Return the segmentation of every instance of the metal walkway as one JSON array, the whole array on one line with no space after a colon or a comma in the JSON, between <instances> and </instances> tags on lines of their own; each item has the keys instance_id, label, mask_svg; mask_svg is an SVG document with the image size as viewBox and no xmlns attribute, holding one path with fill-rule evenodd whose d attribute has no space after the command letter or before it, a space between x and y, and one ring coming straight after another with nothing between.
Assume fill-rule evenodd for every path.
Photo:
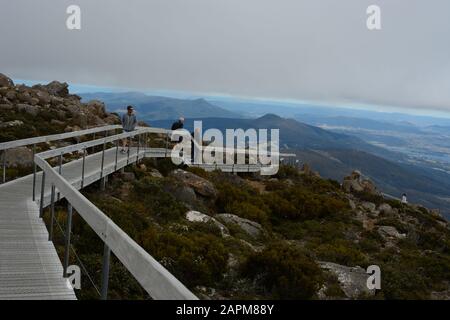
<instances>
[{"instance_id":1,"label":"metal walkway","mask_svg":"<svg viewBox=\"0 0 450 320\"><path fill-rule=\"evenodd\" d=\"M52 243L49 239L48 231L44 222L39 216L39 202L32 201L32 194L33 174L28 176L0 185L0 299L76 299L73 290L63 277L63 270L60 260ZM86 157L85 177L84 187L100 179L101 152ZM62 165L62 176L76 188L81 189L81 159ZM115 148L105 151L104 171L115 171ZM119 153L117 170L127 165L127 155ZM50 203L51 188L48 184L44 191L44 207ZM42 172L36 174L36 194L41 194L41 186ZM136 151L130 153L129 159L136 159Z\"/></svg>"},{"instance_id":2,"label":"metal walkway","mask_svg":"<svg viewBox=\"0 0 450 320\"><path fill-rule=\"evenodd\" d=\"M42 171L0 185L0 300L9 299L76 299L73 289L63 276L63 267L48 233L46 225L40 215L40 207L45 208L51 204L51 184L44 181L44 190L41 190L43 172ZM121 154L116 146L61 165L54 170L61 170L61 178L70 186L77 190L87 186L132 163L145 157L163 158L170 156L170 150L163 148L131 148L129 154ZM136 268L135 275L147 291L155 293L155 297L168 298L196 298L189 291L146 253L142 252L135 243L103 217L93 224L106 223L106 231L113 232L110 236L123 237L117 244L112 240L107 240L107 234L94 229L106 243L110 241L120 258L120 254L129 254L130 248L139 254L133 258L123 256L122 261L125 265L139 261L137 266L129 265L131 269ZM205 166L206 170L220 169L230 172L252 172L260 170L261 166L246 165L230 166ZM78 200L80 196L75 195L62 184L54 179L53 183L64 188L66 193L70 194L74 203L83 202L83 207L88 200ZM86 207L85 212L79 211L83 218L91 216L97 220L97 208ZM40 154L55 153L72 147L65 147L54 151L51 150ZM56 187L56 200L64 197L63 193L59 194ZM33 184L35 188L35 201L33 201ZM120 247L124 243L129 247ZM159 275L160 279L153 276L155 274Z\"/></svg>"}]
</instances>

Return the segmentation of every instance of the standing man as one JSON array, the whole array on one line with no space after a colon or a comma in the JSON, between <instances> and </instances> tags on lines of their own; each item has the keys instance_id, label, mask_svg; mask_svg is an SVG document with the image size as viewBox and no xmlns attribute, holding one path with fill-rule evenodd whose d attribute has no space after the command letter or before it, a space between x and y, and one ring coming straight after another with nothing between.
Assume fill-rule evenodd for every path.
<instances>
[{"instance_id":1,"label":"standing man","mask_svg":"<svg viewBox=\"0 0 450 320\"><path fill-rule=\"evenodd\" d=\"M122 121L123 131L126 132L131 132L135 130L137 122L137 120L136 116L134 112L134 108L132 106L128 106L127 109L127 113L125 113L122 117ZM122 140L122 148L121 153L126 153L125 146L129 146L128 147L129 150L130 145L127 145L127 138L126 138Z\"/></svg>"}]
</instances>

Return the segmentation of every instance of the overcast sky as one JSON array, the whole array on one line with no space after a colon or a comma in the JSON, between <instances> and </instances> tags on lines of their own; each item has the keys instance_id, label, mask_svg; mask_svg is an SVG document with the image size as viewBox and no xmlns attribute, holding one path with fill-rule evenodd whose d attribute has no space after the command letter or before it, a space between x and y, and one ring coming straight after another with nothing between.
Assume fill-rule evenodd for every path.
<instances>
[{"instance_id":1,"label":"overcast sky","mask_svg":"<svg viewBox=\"0 0 450 320\"><path fill-rule=\"evenodd\" d=\"M343 103L397 106L450 112L450 0L126 0L1 0L0 17L0 71L14 78L36 80L59 80L73 83L134 88L149 90L175 90L192 92L217 93L249 97L291 99L339 104ZM82 12L82 30L70 32L66 27L66 8L71 4L80 5ZM366 9L371 4L378 4L382 10L382 31L369 31L366 27Z\"/></svg>"}]
</instances>

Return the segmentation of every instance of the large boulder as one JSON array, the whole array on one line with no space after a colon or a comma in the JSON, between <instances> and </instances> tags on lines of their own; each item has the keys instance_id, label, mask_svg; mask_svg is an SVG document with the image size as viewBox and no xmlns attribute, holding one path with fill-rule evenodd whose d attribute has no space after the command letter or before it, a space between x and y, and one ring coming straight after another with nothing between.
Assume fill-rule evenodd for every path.
<instances>
[{"instance_id":1,"label":"large boulder","mask_svg":"<svg viewBox=\"0 0 450 320\"><path fill-rule=\"evenodd\" d=\"M13 81L8 77L1 73L0 74L0 87L13 87L14 85Z\"/></svg>"},{"instance_id":2,"label":"large boulder","mask_svg":"<svg viewBox=\"0 0 450 320\"><path fill-rule=\"evenodd\" d=\"M191 222L208 223L212 223L217 226L220 230L223 237L226 237L230 235L228 229L221 223L214 218L212 217L197 211L188 211L186 214L186 219Z\"/></svg>"},{"instance_id":3,"label":"large boulder","mask_svg":"<svg viewBox=\"0 0 450 320\"><path fill-rule=\"evenodd\" d=\"M329 262L319 262L320 267L329 271L335 274L339 282L340 286L346 297L351 299L356 298L362 295L375 295L375 289L368 289L367 284L368 275L364 269L358 266L354 267L349 267Z\"/></svg>"},{"instance_id":4,"label":"large boulder","mask_svg":"<svg viewBox=\"0 0 450 320\"><path fill-rule=\"evenodd\" d=\"M212 183L207 180L192 173L179 169L171 171L170 176L182 182L192 188L193 188L196 193L202 196L210 198L215 198L217 195L217 191Z\"/></svg>"},{"instance_id":5,"label":"large boulder","mask_svg":"<svg viewBox=\"0 0 450 320\"><path fill-rule=\"evenodd\" d=\"M240 217L236 215L232 214L222 213L224 214L216 214L214 217L221 221L222 221L226 224L234 225L237 226L250 236L255 239L259 237L264 233L264 229L263 228L260 224L250 220L243 218Z\"/></svg>"}]
</instances>

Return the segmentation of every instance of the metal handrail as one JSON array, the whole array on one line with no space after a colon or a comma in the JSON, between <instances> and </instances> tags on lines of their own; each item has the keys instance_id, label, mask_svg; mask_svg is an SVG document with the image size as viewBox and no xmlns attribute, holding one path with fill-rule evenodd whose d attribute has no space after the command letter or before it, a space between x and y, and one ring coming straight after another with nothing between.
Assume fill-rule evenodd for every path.
<instances>
[{"instance_id":1,"label":"metal handrail","mask_svg":"<svg viewBox=\"0 0 450 320\"><path fill-rule=\"evenodd\" d=\"M80 136L85 135L101 132L110 131L118 129L122 129L122 125L110 125L108 126L96 127L88 129L58 134L29 138L11 141L0 143L0 151L18 147L31 145L53 141L62 140Z\"/></svg>"},{"instance_id":2,"label":"metal handrail","mask_svg":"<svg viewBox=\"0 0 450 320\"><path fill-rule=\"evenodd\" d=\"M110 249L126 268L149 294L153 299L185 299L194 300L199 299L191 292L166 269L132 239L99 209L84 196L65 179L44 159L37 153L34 158L36 163L42 170L46 180L60 191L71 205L103 241L105 245L103 270L102 293L103 298L106 298L107 281L109 272L109 253Z\"/></svg>"}]
</instances>

